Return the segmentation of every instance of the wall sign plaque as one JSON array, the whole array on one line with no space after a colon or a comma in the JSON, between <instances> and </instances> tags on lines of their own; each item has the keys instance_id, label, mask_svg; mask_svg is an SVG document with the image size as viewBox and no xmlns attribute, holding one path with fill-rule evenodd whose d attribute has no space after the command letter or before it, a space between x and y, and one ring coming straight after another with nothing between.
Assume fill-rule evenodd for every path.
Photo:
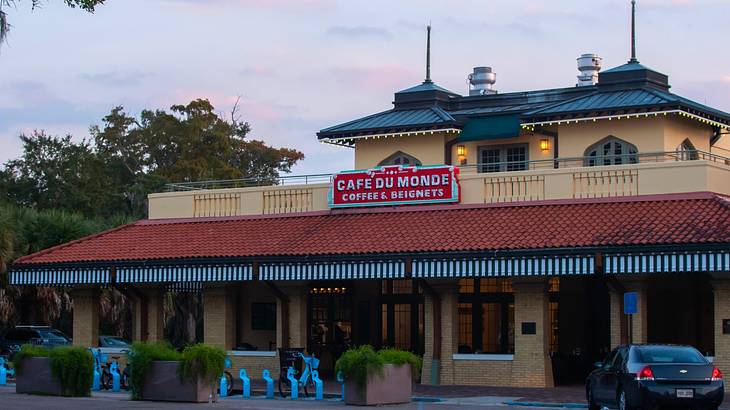
<instances>
[{"instance_id":1,"label":"wall sign plaque","mask_svg":"<svg viewBox=\"0 0 730 410\"><path fill-rule=\"evenodd\" d=\"M440 166L406 167L397 165L357 171L345 171L337 174L332 178L329 194L329 205L332 208L401 205L439 203L458 203L460 199L460 188L458 180L458 168L451 166Z\"/></svg>"}]
</instances>

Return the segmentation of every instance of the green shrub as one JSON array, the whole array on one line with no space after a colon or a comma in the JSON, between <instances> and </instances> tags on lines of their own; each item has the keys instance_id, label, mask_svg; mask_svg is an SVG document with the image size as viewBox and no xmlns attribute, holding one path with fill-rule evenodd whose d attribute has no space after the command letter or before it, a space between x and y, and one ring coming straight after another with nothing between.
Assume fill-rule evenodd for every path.
<instances>
[{"instance_id":1,"label":"green shrub","mask_svg":"<svg viewBox=\"0 0 730 410\"><path fill-rule=\"evenodd\" d=\"M90 396L93 379L93 357L90 351L82 347L63 346L52 349L49 355L51 362L52 375L60 380L63 395L68 396L79 397Z\"/></svg>"},{"instance_id":2,"label":"green shrub","mask_svg":"<svg viewBox=\"0 0 730 410\"><path fill-rule=\"evenodd\" d=\"M48 349L41 346L31 345L24 345L14 358L14 364L17 372L22 372L23 363L25 359L36 357L46 357L50 358L50 362L52 375L60 381L63 396L83 397L90 395L91 388L93 380L93 358L91 352L84 348L80 347L63 346L52 349Z\"/></svg>"},{"instance_id":3,"label":"green shrub","mask_svg":"<svg viewBox=\"0 0 730 410\"><path fill-rule=\"evenodd\" d=\"M383 372L383 366L386 364L401 365L409 364L414 378L420 373L422 363L422 359L411 352L394 349L383 349L377 352L370 345L365 345L357 348L346 351L337 361L335 367L335 372L342 372L345 378L354 381L360 390L364 389L369 375L377 375L382 376Z\"/></svg>"},{"instance_id":4,"label":"green shrub","mask_svg":"<svg viewBox=\"0 0 730 410\"><path fill-rule=\"evenodd\" d=\"M27 358L38 357L48 357L50 353L50 350L42 346L26 344L22 346L20 350L14 357L14 367L17 372L22 372L22 366L23 360Z\"/></svg>"},{"instance_id":5,"label":"green shrub","mask_svg":"<svg viewBox=\"0 0 730 410\"><path fill-rule=\"evenodd\" d=\"M413 380L416 380L421 371L422 365L422 358L408 351L404 351L396 349L387 348L379 351L378 354L386 364L400 365L409 364L411 368Z\"/></svg>"},{"instance_id":6,"label":"green shrub","mask_svg":"<svg viewBox=\"0 0 730 410\"><path fill-rule=\"evenodd\" d=\"M128 363L130 370L129 384L132 392L133 399L141 399L141 390L144 379L153 361L180 361L182 356L168 344L159 342L134 342L128 356Z\"/></svg>"},{"instance_id":7,"label":"green shrub","mask_svg":"<svg viewBox=\"0 0 730 410\"><path fill-rule=\"evenodd\" d=\"M186 347L183 351L181 363L179 369L179 375L181 379L187 378L195 380L199 377L203 382L212 384L216 382L223 373L225 368L225 363L226 353L223 349L203 344L197 344Z\"/></svg>"}]
</instances>

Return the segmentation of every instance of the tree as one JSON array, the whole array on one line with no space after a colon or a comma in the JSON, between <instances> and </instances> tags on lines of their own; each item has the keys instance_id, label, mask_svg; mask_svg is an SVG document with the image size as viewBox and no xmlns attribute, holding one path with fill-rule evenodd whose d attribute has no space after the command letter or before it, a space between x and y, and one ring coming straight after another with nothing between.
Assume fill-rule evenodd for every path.
<instances>
[{"instance_id":1,"label":"tree","mask_svg":"<svg viewBox=\"0 0 730 410\"><path fill-rule=\"evenodd\" d=\"M7 19L7 14L2 8L16 7L22 0L0 0L0 45L4 42L11 27ZM102 4L106 0L63 0L70 8L75 8L77 7L90 13L95 12L95 7ZM42 4L41 0L30 0L31 6L33 9L37 8Z\"/></svg>"}]
</instances>

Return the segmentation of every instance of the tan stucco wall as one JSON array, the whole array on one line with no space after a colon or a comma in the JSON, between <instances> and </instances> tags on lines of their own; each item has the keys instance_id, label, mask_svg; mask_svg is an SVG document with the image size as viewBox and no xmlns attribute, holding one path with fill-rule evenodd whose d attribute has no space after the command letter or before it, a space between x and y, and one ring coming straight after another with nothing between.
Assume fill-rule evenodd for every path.
<instances>
[{"instance_id":1,"label":"tan stucco wall","mask_svg":"<svg viewBox=\"0 0 730 410\"><path fill-rule=\"evenodd\" d=\"M625 140L635 145L639 152L661 152L665 151L664 138L664 126L663 117L651 117L616 120L602 120L594 122L587 122L558 125L559 139L559 156L568 158L584 156L586 149L595 143L609 136Z\"/></svg>"},{"instance_id":2,"label":"tan stucco wall","mask_svg":"<svg viewBox=\"0 0 730 410\"><path fill-rule=\"evenodd\" d=\"M383 160L395 153L401 151L414 157L421 161L423 165L436 165L444 163L444 148L447 137L445 133L438 133L431 135L431 134L400 137L395 137L371 139L361 139L356 142L355 149L355 169L368 169L376 166Z\"/></svg>"},{"instance_id":3,"label":"tan stucco wall","mask_svg":"<svg viewBox=\"0 0 730 410\"><path fill-rule=\"evenodd\" d=\"M712 128L696 121L681 117L674 116L663 117L664 127L664 151L668 152L677 150L684 140L688 138L698 151L710 152L710 140L713 134Z\"/></svg>"}]
</instances>

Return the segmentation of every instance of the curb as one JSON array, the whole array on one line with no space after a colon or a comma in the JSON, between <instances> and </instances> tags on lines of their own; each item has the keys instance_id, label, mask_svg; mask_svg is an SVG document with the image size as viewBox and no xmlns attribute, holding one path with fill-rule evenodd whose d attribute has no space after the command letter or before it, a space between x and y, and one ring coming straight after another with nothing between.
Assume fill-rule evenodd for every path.
<instances>
[{"instance_id":1,"label":"curb","mask_svg":"<svg viewBox=\"0 0 730 410\"><path fill-rule=\"evenodd\" d=\"M586 404L578 403L557 403L535 402L526 402L510 401L503 404L510 406L537 407L559 408L576 409L584 409L589 407Z\"/></svg>"}]
</instances>

